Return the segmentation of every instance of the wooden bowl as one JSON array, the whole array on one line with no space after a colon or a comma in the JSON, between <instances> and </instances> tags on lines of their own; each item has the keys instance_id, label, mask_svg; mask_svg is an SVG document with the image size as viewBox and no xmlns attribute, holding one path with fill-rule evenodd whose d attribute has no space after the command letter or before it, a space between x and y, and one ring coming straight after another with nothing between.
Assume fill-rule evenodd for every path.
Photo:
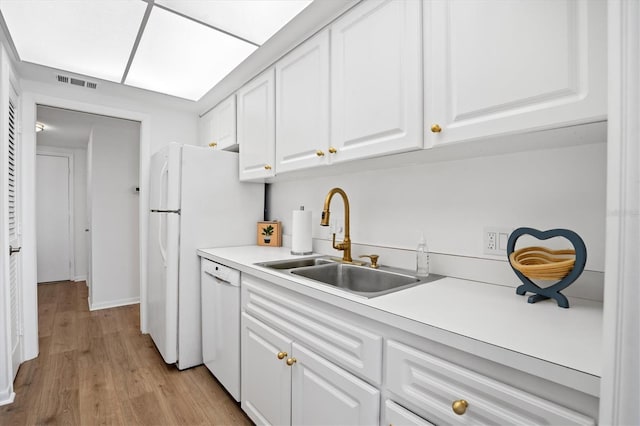
<instances>
[{"instance_id":1,"label":"wooden bowl","mask_svg":"<svg viewBox=\"0 0 640 426\"><path fill-rule=\"evenodd\" d=\"M509 255L509 260L513 268L517 270L530 279L547 280L560 280L568 275L574 267L576 258L574 249L553 250L543 247L532 246L516 250Z\"/></svg>"}]
</instances>

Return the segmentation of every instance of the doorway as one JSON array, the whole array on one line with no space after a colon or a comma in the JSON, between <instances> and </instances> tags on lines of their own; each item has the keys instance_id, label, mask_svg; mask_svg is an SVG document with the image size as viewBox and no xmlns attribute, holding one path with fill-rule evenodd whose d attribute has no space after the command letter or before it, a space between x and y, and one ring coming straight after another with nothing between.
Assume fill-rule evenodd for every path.
<instances>
[{"instance_id":1,"label":"doorway","mask_svg":"<svg viewBox=\"0 0 640 426\"><path fill-rule=\"evenodd\" d=\"M140 298L139 225L139 192L140 122L42 105L37 105L37 121L45 129L37 133L36 178L36 207L37 283L65 281L85 281L88 288L88 307L93 310L138 303Z\"/></svg>"},{"instance_id":2,"label":"doorway","mask_svg":"<svg viewBox=\"0 0 640 426\"><path fill-rule=\"evenodd\" d=\"M37 283L72 280L72 251L71 240L73 203L72 192L72 161L73 157L71 153L56 153L39 150L36 159L36 199L37 265Z\"/></svg>"}]
</instances>

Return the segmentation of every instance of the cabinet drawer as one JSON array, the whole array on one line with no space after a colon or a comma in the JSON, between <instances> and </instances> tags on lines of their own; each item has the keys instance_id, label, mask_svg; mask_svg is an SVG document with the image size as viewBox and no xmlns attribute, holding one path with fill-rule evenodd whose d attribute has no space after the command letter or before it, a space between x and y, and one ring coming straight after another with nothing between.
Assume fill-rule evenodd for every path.
<instances>
[{"instance_id":1,"label":"cabinet drawer","mask_svg":"<svg viewBox=\"0 0 640 426\"><path fill-rule=\"evenodd\" d=\"M389 425L390 426L401 426L405 425L410 426L434 426L433 424L420 417L408 410L390 400L386 400L384 410L385 410L384 417L383 426Z\"/></svg>"},{"instance_id":2,"label":"cabinet drawer","mask_svg":"<svg viewBox=\"0 0 640 426\"><path fill-rule=\"evenodd\" d=\"M533 424L594 425L593 419L530 394L418 350L394 341L387 341L385 371L388 390L398 396L397 401L405 401L408 407L437 424L475 425L480 424ZM458 415L453 412L452 405L455 400L464 400L468 403L465 414Z\"/></svg>"},{"instance_id":3,"label":"cabinet drawer","mask_svg":"<svg viewBox=\"0 0 640 426\"><path fill-rule=\"evenodd\" d=\"M317 353L359 376L379 385L381 381L382 369L382 337L354 324L346 313L342 316L302 302L296 298L273 289L265 282L245 276L242 281L243 292L242 297L244 311L260 319L291 337L294 341L303 343Z\"/></svg>"}]
</instances>

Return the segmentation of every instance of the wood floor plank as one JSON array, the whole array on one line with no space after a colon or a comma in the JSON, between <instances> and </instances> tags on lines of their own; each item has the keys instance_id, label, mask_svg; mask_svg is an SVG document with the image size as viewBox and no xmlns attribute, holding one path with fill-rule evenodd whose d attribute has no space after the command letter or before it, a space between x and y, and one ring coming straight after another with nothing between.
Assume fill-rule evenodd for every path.
<instances>
[{"instance_id":1,"label":"wood floor plank","mask_svg":"<svg viewBox=\"0 0 640 426\"><path fill-rule=\"evenodd\" d=\"M180 372L175 365L166 365L149 336L139 332L139 305L134 305L89 312L87 302L87 288L84 282L61 282L38 285L40 345L39 357L21 364L14 386L16 396L15 403L0 407L0 425L38 425L42 424L95 425L251 425L250 420L203 365Z\"/></svg>"}]
</instances>

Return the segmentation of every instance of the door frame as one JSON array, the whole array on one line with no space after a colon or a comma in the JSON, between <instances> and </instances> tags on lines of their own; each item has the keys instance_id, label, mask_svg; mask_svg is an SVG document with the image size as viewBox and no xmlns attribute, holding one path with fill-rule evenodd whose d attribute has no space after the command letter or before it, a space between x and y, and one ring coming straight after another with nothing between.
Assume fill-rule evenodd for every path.
<instances>
[{"instance_id":1,"label":"door frame","mask_svg":"<svg viewBox=\"0 0 640 426\"><path fill-rule=\"evenodd\" d=\"M74 213L75 205L74 192L75 188L74 171L74 167L75 155L73 151L64 148L44 147L40 147L36 146L36 155L63 157L67 158L69 170L68 181L68 209L69 231L69 276L71 281L75 281L75 250ZM38 213L36 210L36 220ZM37 269L36 271L36 278L37 276Z\"/></svg>"},{"instance_id":2,"label":"door frame","mask_svg":"<svg viewBox=\"0 0 640 426\"><path fill-rule=\"evenodd\" d=\"M22 119L22 156L21 160L24 187L22 209L23 237L23 261L22 265L23 295L23 323L24 331L23 362L37 357L39 352L38 335L38 313L37 298L35 208L35 176L36 142L35 127L38 104L136 121L140 122L140 143L139 184L140 188L139 211L139 235L141 243L139 247L140 259L140 328L143 333L147 332L146 308L147 278L147 247L144 243L147 239L149 201L148 182L151 142L151 115L142 112L112 107L97 103L89 103L28 91L24 91L22 95L21 109Z\"/></svg>"}]
</instances>

